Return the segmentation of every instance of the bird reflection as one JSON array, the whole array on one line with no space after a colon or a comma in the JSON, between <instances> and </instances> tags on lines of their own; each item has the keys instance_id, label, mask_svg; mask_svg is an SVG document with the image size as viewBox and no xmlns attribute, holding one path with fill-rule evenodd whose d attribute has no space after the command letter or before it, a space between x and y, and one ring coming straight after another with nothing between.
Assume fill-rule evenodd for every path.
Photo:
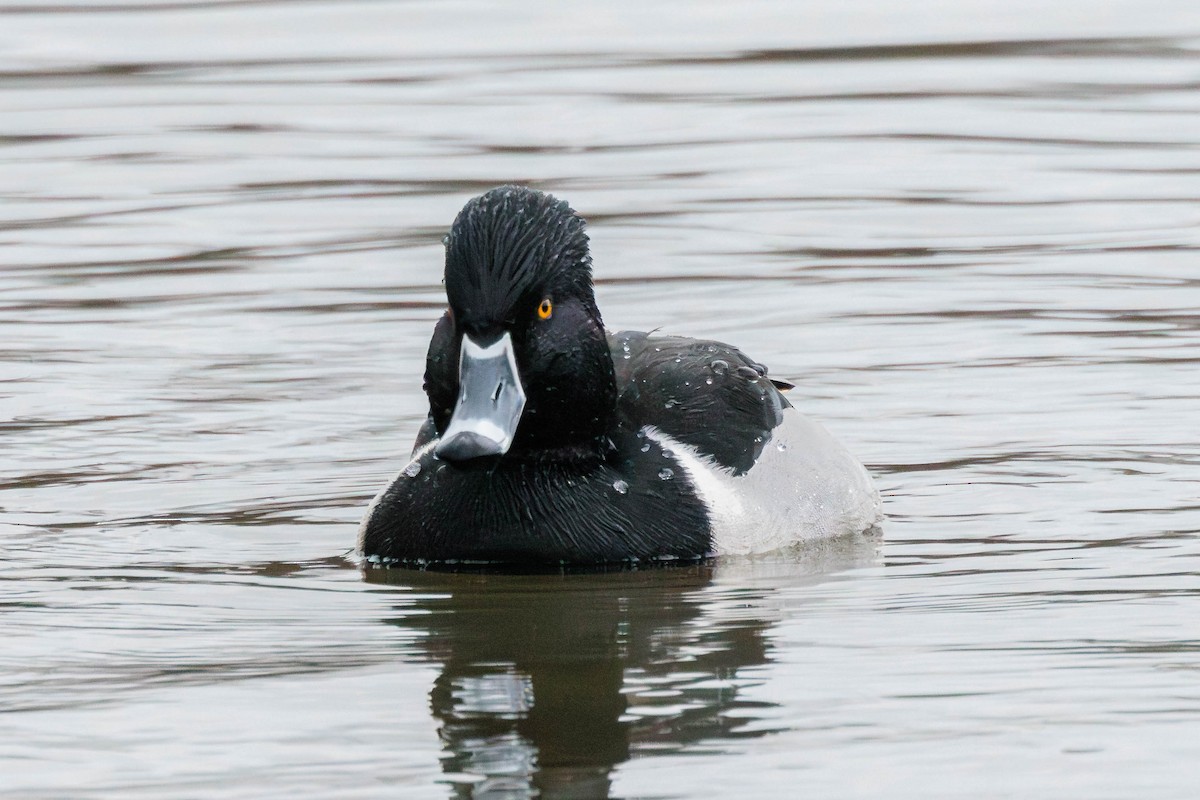
<instances>
[{"instance_id":1,"label":"bird reflection","mask_svg":"<svg viewBox=\"0 0 1200 800\"><path fill-rule=\"evenodd\" d=\"M476 574L367 569L365 580L404 589L390 622L415 633L419 656L440 663L442 669L430 693L431 714L439 721L445 777L457 798L608 798L613 768L632 757L676 751L698 742L758 736L771 731L760 719L771 704L742 698L742 690L752 681L738 673L769 661L770 649L764 634L773 620L777 581L761 577L763 561L735 568L705 564L677 568L585 574L525 575ZM854 537L815 565L790 559L782 566L791 585L873 557L876 549L870 537Z\"/></svg>"}]
</instances>

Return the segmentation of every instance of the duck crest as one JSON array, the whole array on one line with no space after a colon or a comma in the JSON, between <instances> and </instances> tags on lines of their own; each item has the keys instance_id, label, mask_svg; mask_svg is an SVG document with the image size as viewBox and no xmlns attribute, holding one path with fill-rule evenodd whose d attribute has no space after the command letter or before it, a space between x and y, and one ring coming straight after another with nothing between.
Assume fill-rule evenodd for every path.
<instances>
[{"instance_id":1,"label":"duck crest","mask_svg":"<svg viewBox=\"0 0 1200 800\"><path fill-rule=\"evenodd\" d=\"M591 286L591 262L584 222L567 203L535 190L516 186L501 186L473 199L459 213L446 240L445 282L449 303L464 327L481 329L511 320L519 305L538 300L537 295L559 293L588 298L595 307Z\"/></svg>"}]
</instances>

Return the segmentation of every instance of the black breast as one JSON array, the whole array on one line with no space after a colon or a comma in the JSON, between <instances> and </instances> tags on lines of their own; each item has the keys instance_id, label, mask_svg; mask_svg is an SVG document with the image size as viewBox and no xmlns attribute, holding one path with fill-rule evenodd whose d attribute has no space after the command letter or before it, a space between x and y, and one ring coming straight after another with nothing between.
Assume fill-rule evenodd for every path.
<instances>
[{"instance_id":1,"label":"black breast","mask_svg":"<svg viewBox=\"0 0 1200 800\"><path fill-rule=\"evenodd\" d=\"M607 457L575 457L551 452L538 459L480 459L459 464L442 461L427 453L386 490L364 524L362 547L364 554L402 562L440 563L469 561L532 564L590 564L666 558L695 559L711 554L709 516L693 485L671 455L634 431L621 431Z\"/></svg>"}]
</instances>

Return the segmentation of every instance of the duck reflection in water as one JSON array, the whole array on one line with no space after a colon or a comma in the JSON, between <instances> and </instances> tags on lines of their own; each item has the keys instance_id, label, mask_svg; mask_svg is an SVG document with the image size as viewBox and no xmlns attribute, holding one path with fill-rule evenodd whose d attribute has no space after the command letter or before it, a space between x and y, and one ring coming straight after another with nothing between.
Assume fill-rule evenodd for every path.
<instances>
[{"instance_id":1,"label":"duck reflection in water","mask_svg":"<svg viewBox=\"0 0 1200 800\"><path fill-rule=\"evenodd\" d=\"M770 662L770 647L764 635L780 612L780 585L793 588L823 580L831 571L870 563L878 553L878 538L867 533L830 541L799 556L662 569L600 573L512 575L429 572L367 568L365 580L405 589L396 617L386 621L417 633L417 657L441 663L441 671L430 693L431 712L440 725L445 776L458 798L609 798L613 768L630 758L677 752L699 742L724 742L771 732L760 720L772 704L743 697L743 689L754 681L738 672Z\"/></svg>"}]
</instances>

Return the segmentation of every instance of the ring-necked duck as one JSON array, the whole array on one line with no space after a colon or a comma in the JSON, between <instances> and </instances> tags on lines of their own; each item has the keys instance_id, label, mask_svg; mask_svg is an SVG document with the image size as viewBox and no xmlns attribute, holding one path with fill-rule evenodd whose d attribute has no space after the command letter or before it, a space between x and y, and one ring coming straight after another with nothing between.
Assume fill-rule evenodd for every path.
<instances>
[{"instance_id":1,"label":"ring-necked duck","mask_svg":"<svg viewBox=\"0 0 1200 800\"><path fill-rule=\"evenodd\" d=\"M371 560L419 565L476 562L579 564L701 558L719 554L765 552L808 539L862 531L881 520L880 499L865 469L821 427L795 411L763 367L732 346L716 342L634 332L606 333L594 298L585 223L565 202L527 188L505 185L467 202L446 239L445 285L450 307L437 323L428 352L425 385L431 411L417 438L411 460L370 505L360 529L359 549Z\"/></svg>"}]
</instances>

